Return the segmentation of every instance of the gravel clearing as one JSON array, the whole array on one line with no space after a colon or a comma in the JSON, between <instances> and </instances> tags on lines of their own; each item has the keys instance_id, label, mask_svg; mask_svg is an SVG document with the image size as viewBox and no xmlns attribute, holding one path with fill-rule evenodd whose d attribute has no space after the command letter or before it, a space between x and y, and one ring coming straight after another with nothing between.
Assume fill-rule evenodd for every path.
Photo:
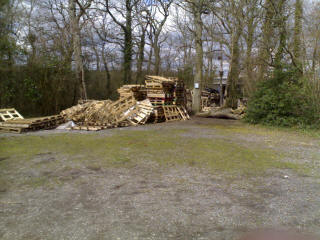
<instances>
[{"instance_id":1,"label":"gravel clearing","mask_svg":"<svg viewBox=\"0 0 320 240\"><path fill-rule=\"evenodd\" d=\"M305 173L290 169L269 169L266 173L255 176L248 176L237 172L209 171L205 168L175 164L164 167L147 154L132 166L89 166L76 160L72 166L64 169L60 164L75 161L58 151L31 154L30 164L9 166L13 162L22 160L20 154L8 156L0 150L0 172L8 186L0 186L0 240L27 239L111 239L182 239L203 239L226 240L238 239L240 235L251 229L270 227L296 229L320 236L320 157L320 139L302 134L245 125L240 122L197 118L186 122L150 125L120 129L112 129L95 133L81 132L72 132L72 134L87 134L103 138L133 131L144 131L181 130L180 138L188 138L219 139L248 147L255 145L287 154L284 160L307 166L311 170ZM8 134L0 134L0 149L8 146L1 143L11 139L24 139L28 136L37 136L45 138L54 135L66 134L66 131L53 130L18 135ZM25 179L36 179L40 179L38 184L32 186L24 184ZM55 184L41 184L47 178L60 180Z\"/></svg>"}]
</instances>

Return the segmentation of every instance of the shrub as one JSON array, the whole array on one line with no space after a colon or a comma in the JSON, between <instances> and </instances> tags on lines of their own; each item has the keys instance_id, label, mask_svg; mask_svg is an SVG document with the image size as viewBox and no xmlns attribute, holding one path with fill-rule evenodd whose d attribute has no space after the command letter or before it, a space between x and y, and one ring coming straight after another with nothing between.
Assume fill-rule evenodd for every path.
<instances>
[{"instance_id":1,"label":"shrub","mask_svg":"<svg viewBox=\"0 0 320 240\"><path fill-rule=\"evenodd\" d=\"M292 127L293 126L297 126L302 127L319 125L319 114L314 106L311 102L310 95L300 80L297 80L295 71L280 71L275 73L273 78L262 81L258 84L257 89L249 101L246 118L247 121L251 123L259 123L269 125Z\"/></svg>"}]
</instances>

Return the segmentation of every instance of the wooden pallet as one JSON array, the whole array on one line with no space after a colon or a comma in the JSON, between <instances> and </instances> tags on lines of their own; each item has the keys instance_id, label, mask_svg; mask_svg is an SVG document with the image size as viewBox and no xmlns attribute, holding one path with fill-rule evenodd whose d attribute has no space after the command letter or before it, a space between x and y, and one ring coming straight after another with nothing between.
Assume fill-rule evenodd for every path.
<instances>
[{"instance_id":1,"label":"wooden pallet","mask_svg":"<svg viewBox=\"0 0 320 240\"><path fill-rule=\"evenodd\" d=\"M0 122L1 120L3 121L7 121L15 119L24 119L23 117L16 109L12 108L10 109L0 109Z\"/></svg>"},{"instance_id":2,"label":"wooden pallet","mask_svg":"<svg viewBox=\"0 0 320 240\"><path fill-rule=\"evenodd\" d=\"M151 103L148 99L145 100L137 103L137 110L135 114L132 117L128 118L129 121L132 125L145 124L149 118L153 111L153 107Z\"/></svg>"},{"instance_id":3,"label":"wooden pallet","mask_svg":"<svg viewBox=\"0 0 320 240\"><path fill-rule=\"evenodd\" d=\"M14 127L4 127L0 126L0 132L16 133L20 133L24 132L24 128Z\"/></svg>"},{"instance_id":4,"label":"wooden pallet","mask_svg":"<svg viewBox=\"0 0 320 240\"><path fill-rule=\"evenodd\" d=\"M1 122L0 125L0 131L5 132L13 132L20 133L24 132L31 131L46 129L52 129L65 122L64 118L60 115L55 115L53 116L43 117L39 118L21 119L9 120L5 122Z\"/></svg>"},{"instance_id":5,"label":"wooden pallet","mask_svg":"<svg viewBox=\"0 0 320 240\"><path fill-rule=\"evenodd\" d=\"M148 120L149 123L158 123L163 122L167 119L165 119L164 111L162 106L153 106L153 111Z\"/></svg>"},{"instance_id":6,"label":"wooden pallet","mask_svg":"<svg viewBox=\"0 0 320 240\"><path fill-rule=\"evenodd\" d=\"M66 129L71 130L78 130L93 131L97 131L102 130L108 128L104 126L84 126L78 125L80 126L76 126L69 128Z\"/></svg>"},{"instance_id":7,"label":"wooden pallet","mask_svg":"<svg viewBox=\"0 0 320 240\"><path fill-rule=\"evenodd\" d=\"M157 91L161 90L163 91L164 89L162 84L158 83L149 83L147 84L146 85L147 91L149 90L154 91L152 90L157 90Z\"/></svg>"},{"instance_id":8,"label":"wooden pallet","mask_svg":"<svg viewBox=\"0 0 320 240\"><path fill-rule=\"evenodd\" d=\"M186 120L190 119L190 117L185 108L181 106L172 105L170 106L163 106L164 113L166 121L175 121Z\"/></svg>"},{"instance_id":9,"label":"wooden pallet","mask_svg":"<svg viewBox=\"0 0 320 240\"><path fill-rule=\"evenodd\" d=\"M155 93L148 93L147 96L149 98L164 98L168 97L168 94L162 93L163 94Z\"/></svg>"},{"instance_id":10,"label":"wooden pallet","mask_svg":"<svg viewBox=\"0 0 320 240\"><path fill-rule=\"evenodd\" d=\"M163 106L165 118L167 119L165 120L169 122L172 121L179 121L183 119L181 115L179 110L176 105L172 105L168 106Z\"/></svg>"},{"instance_id":11,"label":"wooden pallet","mask_svg":"<svg viewBox=\"0 0 320 240\"><path fill-rule=\"evenodd\" d=\"M173 103L173 101L169 101L157 100L150 100L150 102L151 102L153 106L159 106L172 105Z\"/></svg>"},{"instance_id":12,"label":"wooden pallet","mask_svg":"<svg viewBox=\"0 0 320 240\"><path fill-rule=\"evenodd\" d=\"M185 120L190 120L191 119L189 114L188 113L188 112L184 106L178 106L178 108L183 112L181 113L185 115L183 116L187 119Z\"/></svg>"},{"instance_id":13,"label":"wooden pallet","mask_svg":"<svg viewBox=\"0 0 320 240\"><path fill-rule=\"evenodd\" d=\"M115 123L119 123L128 118L128 115L126 114L128 110L136 105L136 101L133 95L131 95L129 96L120 98L119 100L115 102L110 105L110 111L114 118Z\"/></svg>"},{"instance_id":14,"label":"wooden pallet","mask_svg":"<svg viewBox=\"0 0 320 240\"><path fill-rule=\"evenodd\" d=\"M117 89L117 91L120 95L120 99L122 97L127 97L133 94L136 100L144 100L146 97L146 90L145 85L123 85L121 88Z\"/></svg>"},{"instance_id":15,"label":"wooden pallet","mask_svg":"<svg viewBox=\"0 0 320 240\"><path fill-rule=\"evenodd\" d=\"M152 82L150 81L154 82L163 83L167 83L174 84L174 80L167 78L159 76L155 76L147 75L145 80L146 84L148 82Z\"/></svg>"}]
</instances>

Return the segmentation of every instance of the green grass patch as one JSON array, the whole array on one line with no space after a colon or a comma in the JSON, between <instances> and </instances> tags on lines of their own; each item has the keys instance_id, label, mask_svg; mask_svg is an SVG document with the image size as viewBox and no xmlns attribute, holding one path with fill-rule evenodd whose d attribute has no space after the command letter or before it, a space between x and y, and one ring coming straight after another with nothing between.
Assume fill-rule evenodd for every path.
<instances>
[{"instance_id":1,"label":"green grass patch","mask_svg":"<svg viewBox=\"0 0 320 240\"><path fill-rule=\"evenodd\" d=\"M186 131L161 130L163 131L130 131L122 132L109 136L89 134L60 134L44 136L28 136L5 138L0 139L0 157L10 157L10 161L4 161L0 162L0 172L4 169L13 169L20 164L26 164L39 154L50 152L66 156L67 159L63 161L63 165L72 167L77 166L112 167L129 167L138 164L141 160L146 161L154 161L163 166L182 165L193 166L207 169L211 171L222 171L240 174L248 174L253 175L260 174L271 168L292 169L299 170L305 167L301 165L281 161L284 156L280 153L269 149L258 147L253 145L249 147L230 141L215 139L184 137L180 134ZM48 166L55 167L62 163L58 161ZM32 167L43 167L43 164L33 164ZM42 181L40 178L35 184Z\"/></svg>"},{"instance_id":2,"label":"green grass patch","mask_svg":"<svg viewBox=\"0 0 320 240\"><path fill-rule=\"evenodd\" d=\"M320 131L316 130L312 130L291 128L277 127L257 125L253 125L246 123L240 123L236 124L229 124L231 125L223 124L215 124L202 126L200 127L216 130L219 134L224 135L232 135L237 134L245 136L255 135L258 136L266 137L272 140L276 141L282 138L298 143L300 142L303 144L310 142L314 142L314 140L320 140Z\"/></svg>"}]
</instances>

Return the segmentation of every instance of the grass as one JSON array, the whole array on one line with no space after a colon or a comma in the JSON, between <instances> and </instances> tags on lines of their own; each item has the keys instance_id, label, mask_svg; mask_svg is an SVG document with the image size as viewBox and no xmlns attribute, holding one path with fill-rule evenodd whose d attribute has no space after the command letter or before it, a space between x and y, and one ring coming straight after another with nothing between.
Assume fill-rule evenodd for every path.
<instances>
[{"instance_id":1,"label":"grass","mask_svg":"<svg viewBox=\"0 0 320 240\"><path fill-rule=\"evenodd\" d=\"M186 137L181 134L187 130L166 130L164 131L132 131L122 132L109 136L105 136L89 134L60 134L44 136L29 136L6 138L0 139L0 157L10 157L10 161L0 161L0 173L6 170L10 171L14 169L18 166L26 166L28 165L34 169L39 168L43 168L43 164L34 164L32 160L40 154L52 153L60 158L63 156L66 160L60 160L45 164L46 168L56 168L63 164L63 166L75 167L87 166L92 168L109 167L130 167L145 161L154 161L162 166L183 165L205 168L210 171L228 172L232 173L250 175L262 174L267 170L272 168L289 169L294 169L298 170L302 168L300 165L282 161L284 156L280 153L269 149L255 146L246 146L226 140ZM43 182L40 177L37 182Z\"/></svg>"},{"instance_id":2,"label":"grass","mask_svg":"<svg viewBox=\"0 0 320 240\"><path fill-rule=\"evenodd\" d=\"M225 135L230 137L235 134L244 136L245 137L250 137L253 135L260 137L264 137L267 140L271 141L275 144L284 144L280 141L285 141L293 145L300 145L311 146L315 144L315 140L320 140L320 132L319 130L293 129L276 127L257 125L252 125L245 123L240 123L236 124L229 125L223 124L207 125L201 126L204 128L211 129L215 131L218 131L219 135ZM318 144L320 148L320 142Z\"/></svg>"},{"instance_id":3,"label":"grass","mask_svg":"<svg viewBox=\"0 0 320 240\"><path fill-rule=\"evenodd\" d=\"M285 135L285 136L290 138L309 139L311 138L316 139L320 139L320 130L314 129L289 128L261 125L253 125L243 122L240 123L231 125L222 124L218 125L207 125L203 127L206 127L213 128L222 130L228 133L250 134L254 134L262 136L268 136Z\"/></svg>"}]
</instances>

